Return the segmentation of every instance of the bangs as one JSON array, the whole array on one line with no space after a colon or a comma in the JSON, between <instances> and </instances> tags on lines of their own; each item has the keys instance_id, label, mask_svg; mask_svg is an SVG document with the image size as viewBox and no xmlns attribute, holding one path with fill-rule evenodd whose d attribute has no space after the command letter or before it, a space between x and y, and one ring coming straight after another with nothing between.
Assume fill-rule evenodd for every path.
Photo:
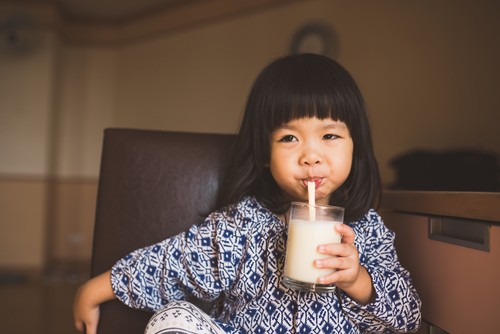
<instances>
[{"instance_id":1,"label":"bangs","mask_svg":"<svg viewBox=\"0 0 500 334\"><path fill-rule=\"evenodd\" d=\"M275 99L274 103L268 105L269 109L266 114L269 118L267 123L269 126L268 131L271 132L277 128L293 120L304 118L310 118L315 117L319 119L323 119L330 118L336 121L344 122L351 129L350 115L352 115L350 104L341 102L347 99L343 96L338 96L338 90L331 90L318 93L318 91L313 92L314 88L310 91L310 86L300 91L291 87L288 91L283 91L279 98Z\"/></svg>"},{"instance_id":2,"label":"bangs","mask_svg":"<svg viewBox=\"0 0 500 334\"><path fill-rule=\"evenodd\" d=\"M291 58L289 62L285 62L281 67L267 74L267 78L260 78L267 81L266 90L261 92L260 115L265 120L266 130L269 132L295 119L315 117L321 119L330 118L336 121L344 122L350 130L358 112L364 109L364 103L360 98L361 94L356 84L348 72L342 67L334 62L326 61L321 58L315 58L316 62L301 62L301 58Z\"/></svg>"}]
</instances>

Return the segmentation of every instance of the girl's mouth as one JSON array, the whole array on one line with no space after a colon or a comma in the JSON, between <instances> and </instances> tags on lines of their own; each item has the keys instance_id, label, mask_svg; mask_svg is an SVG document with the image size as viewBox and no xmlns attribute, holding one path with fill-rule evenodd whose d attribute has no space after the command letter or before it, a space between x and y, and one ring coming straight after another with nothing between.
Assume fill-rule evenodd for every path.
<instances>
[{"instance_id":1,"label":"girl's mouth","mask_svg":"<svg viewBox=\"0 0 500 334\"><path fill-rule=\"evenodd\" d=\"M314 182L315 184L315 188L317 188L321 185L323 178L317 177L310 177L312 178L303 179L303 181L302 181L305 187L307 188L308 184L308 182Z\"/></svg>"}]
</instances>

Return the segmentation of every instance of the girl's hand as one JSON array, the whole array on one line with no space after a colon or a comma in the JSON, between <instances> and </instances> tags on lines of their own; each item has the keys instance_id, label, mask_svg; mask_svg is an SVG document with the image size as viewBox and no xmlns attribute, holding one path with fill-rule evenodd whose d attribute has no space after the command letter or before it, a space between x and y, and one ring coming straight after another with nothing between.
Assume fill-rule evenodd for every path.
<instances>
[{"instance_id":1,"label":"girl's hand","mask_svg":"<svg viewBox=\"0 0 500 334\"><path fill-rule=\"evenodd\" d=\"M75 325L76 329L87 334L95 334L97 330L97 326L99 318L99 304L94 304L91 300L91 292L89 289L88 284L83 284L78 290L75 297L74 305L73 309Z\"/></svg>"},{"instance_id":2,"label":"girl's hand","mask_svg":"<svg viewBox=\"0 0 500 334\"><path fill-rule=\"evenodd\" d=\"M110 281L110 272L108 271L90 280L81 286L76 293L73 308L74 320L75 326L78 330L87 334L96 334L99 317L99 305L104 302L115 298Z\"/></svg>"},{"instance_id":3,"label":"girl's hand","mask_svg":"<svg viewBox=\"0 0 500 334\"><path fill-rule=\"evenodd\" d=\"M336 269L336 271L328 275L319 278L317 283L325 284L329 284L333 283L342 290L359 303L366 304L374 299L374 290L370 276L364 267L359 264L359 254L354 244L355 236L354 230L350 226L343 224L335 226L337 232L343 236L340 244L333 244L321 245L317 248L319 253L324 254L331 255L331 257L315 260L315 266L319 268L327 268Z\"/></svg>"}]
</instances>

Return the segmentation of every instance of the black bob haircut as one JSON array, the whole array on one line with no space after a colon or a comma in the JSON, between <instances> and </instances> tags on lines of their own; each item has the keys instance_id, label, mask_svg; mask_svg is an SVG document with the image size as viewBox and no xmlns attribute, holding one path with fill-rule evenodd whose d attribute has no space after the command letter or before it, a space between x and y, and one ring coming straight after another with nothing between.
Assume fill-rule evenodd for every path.
<instances>
[{"instance_id":1,"label":"black bob haircut","mask_svg":"<svg viewBox=\"0 0 500 334\"><path fill-rule=\"evenodd\" d=\"M294 119L316 117L320 119L330 118L346 123L354 145L353 158L351 170L347 180L331 195L330 204L345 207L345 221L349 222L359 219L365 215L369 209L378 205L381 189L379 171L374 154L370 127L362 94L352 76L340 65L329 57L313 54L302 54L282 57L274 61L264 68L258 76L251 90L226 175L221 188L218 205L223 206L237 202L246 196L255 196L262 204L275 213L284 213L291 205L284 197L280 189L266 166L270 158L270 140L272 131Z\"/></svg>"}]
</instances>

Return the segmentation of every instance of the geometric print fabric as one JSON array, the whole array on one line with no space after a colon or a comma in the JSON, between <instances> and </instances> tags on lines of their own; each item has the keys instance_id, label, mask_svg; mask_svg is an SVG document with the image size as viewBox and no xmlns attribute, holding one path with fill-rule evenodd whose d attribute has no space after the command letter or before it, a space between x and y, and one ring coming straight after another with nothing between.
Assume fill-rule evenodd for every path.
<instances>
[{"instance_id":1,"label":"geometric print fabric","mask_svg":"<svg viewBox=\"0 0 500 334\"><path fill-rule=\"evenodd\" d=\"M394 233L386 228L377 212L371 209L361 220L349 224L356 233L355 244L360 255L360 264L366 268L372 279L376 294L375 302L367 305L358 304L338 288L335 292L319 294L307 292L295 292L282 284L287 228L279 218L259 203L255 198L248 197L236 204L214 212L208 216L202 224L193 226L186 232L133 252L113 265L111 283L116 296L128 306L152 311L157 311L173 300L186 300L188 293L208 301L214 301L222 296L222 307L210 315L228 333L387 333L418 330L421 319L421 302L411 282L410 274L399 263L394 246Z\"/></svg>"}]
</instances>

